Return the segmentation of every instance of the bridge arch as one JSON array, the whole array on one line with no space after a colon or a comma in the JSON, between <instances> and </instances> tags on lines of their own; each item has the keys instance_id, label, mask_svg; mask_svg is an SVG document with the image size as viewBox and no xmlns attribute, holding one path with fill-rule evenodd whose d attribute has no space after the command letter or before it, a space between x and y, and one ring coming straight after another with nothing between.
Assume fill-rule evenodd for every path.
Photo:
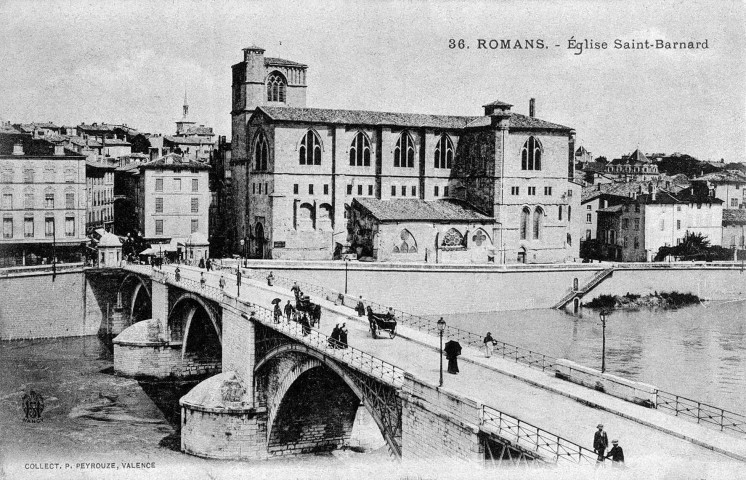
<instances>
[{"instance_id":1,"label":"bridge arch","mask_svg":"<svg viewBox=\"0 0 746 480\"><path fill-rule=\"evenodd\" d=\"M121 282L118 292L118 296L128 303L127 311L128 317L127 325L130 325L151 317L152 309L152 294L146 280L139 275L132 273L128 273ZM132 289L128 297L123 298L122 293L128 291L124 288L133 285Z\"/></svg>"},{"instance_id":2,"label":"bridge arch","mask_svg":"<svg viewBox=\"0 0 746 480\"><path fill-rule=\"evenodd\" d=\"M401 458L401 427L402 411L401 402L394 388L341 366L325 355L301 344L285 343L270 350L254 367L255 381L261 381L261 374L266 372L268 366L282 360L289 360L279 374L272 397L266 399L268 411L267 436L269 447L277 437L278 423L289 423L282 417L292 414L295 409L287 401L297 387L326 381L330 385L337 387L334 391L335 395L325 395L326 399L338 397L347 405L337 405L341 408L348 408L353 418L360 404L364 406L373 419L389 449L397 458ZM329 409L325 415L329 415L335 409ZM299 437L292 441L303 441ZM354 404L349 400L354 399Z\"/></svg>"},{"instance_id":3,"label":"bridge arch","mask_svg":"<svg viewBox=\"0 0 746 480\"><path fill-rule=\"evenodd\" d=\"M222 357L222 334L219 313L212 305L200 296L190 292L184 292L174 301L169 311L167 323L168 333L170 342L182 342L182 362L190 355L213 357Z\"/></svg>"}]
</instances>

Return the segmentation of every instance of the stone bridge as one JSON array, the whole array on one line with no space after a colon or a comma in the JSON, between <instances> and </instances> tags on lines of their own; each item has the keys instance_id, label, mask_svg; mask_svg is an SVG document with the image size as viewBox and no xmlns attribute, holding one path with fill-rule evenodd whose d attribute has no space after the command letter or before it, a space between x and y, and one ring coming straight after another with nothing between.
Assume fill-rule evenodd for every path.
<instances>
[{"instance_id":1,"label":"stone bridge","mask_svg":"<svg viewBox=\"0 0 746 480\"><path fill-rule=\"evenodd\" d=\"M649 409L630 404L635 410L616 412L611 406L540 389L537 381L486 369L449 378L447 388L437 386L437 351L414 337L375 341L366 335L367 323L350 316L344 317L357 341L349 348L331 348L321 326L305 332L297 322L275 321L269 308L274 297L284 301L292 297L290 291L243 278L240 292L233 272L224 271L228 285L223 290L217 286L220 273L203 273L182 265L178 281L171 266L162 269L133 265L124 267L119 295L127 326L114 340L114 369L123 375L165 378L206 378L181 399L181 445L184 452L203 457L225 459L260 459L337 449L349 440L358 409L364 408L375 422L393 458L424 460L436 458L491 465L506 462L536 465L550 463L595 464L596 457L574 431L578 422L589 425L591 439L594 424L608 417L630 435L671 455L746 459L739 450L745 442L726 438L738 448L719 450L721 443L694 438L682 427L648 416ZM329 331L328 315L345 313L327 302L317 299L324 307L324 324ZM493 399L492 405L479 398Z\"/></svg>"}]
</instances>

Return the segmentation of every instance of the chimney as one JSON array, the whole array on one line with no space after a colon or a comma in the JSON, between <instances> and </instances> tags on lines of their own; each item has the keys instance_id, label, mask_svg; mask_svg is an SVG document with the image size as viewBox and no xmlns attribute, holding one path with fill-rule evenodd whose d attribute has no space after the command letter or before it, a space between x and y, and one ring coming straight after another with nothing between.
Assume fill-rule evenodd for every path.
<instances>
[{"instance_id":1,"label":"chimney","mask_svg":"<svg viewBox=\"0 0 746 480\"><path fill-rule=\"evenodd\" d=\"M529 104L529 115L532 119L533 118L535 117L535 98L531 98Z\"/></svg>"},{"instance_id":2,"label":"chimney","mask_svg":"<svg viewBox=\"0 0 746 480\"><path fill-rule=\"evenodd\" d=\"M54 155L57 156L64 156L65 152L64 151L64 145L62 144L55 144L54 147Z\"/></svg>"},{"instance_id":3,"label":"chimney","mask_svg":"<svg viewBox=\"0 0 746 480\"><path fill-rule=\"evenodd\" d=\"M13 155L20 156L20 155L24 155L23 144L19 142L14 144L13 151Z\"/></svg>"}]
</instances>

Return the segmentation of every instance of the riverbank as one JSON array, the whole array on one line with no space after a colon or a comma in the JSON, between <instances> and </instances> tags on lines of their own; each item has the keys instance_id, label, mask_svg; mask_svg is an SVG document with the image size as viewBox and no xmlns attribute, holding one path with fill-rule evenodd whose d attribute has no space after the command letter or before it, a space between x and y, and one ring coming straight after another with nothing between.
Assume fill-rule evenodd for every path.
<instances>
[{"instance_id":1,"label":"riverbank","mask_svg":"<svg viewBox=\"0 0 746 480\"><path fill-rule=\"evenodd\" d=\"M588 302L582 304L583 307L595 310L634 310L644 308L677 309L686 306L700 304L702 300L698 296L691 293L681 293L676 291L670 292L656 292L652 294L644 295L628 293L622 296L614 295L601 295Z\"/></svg>"}]
</instances>

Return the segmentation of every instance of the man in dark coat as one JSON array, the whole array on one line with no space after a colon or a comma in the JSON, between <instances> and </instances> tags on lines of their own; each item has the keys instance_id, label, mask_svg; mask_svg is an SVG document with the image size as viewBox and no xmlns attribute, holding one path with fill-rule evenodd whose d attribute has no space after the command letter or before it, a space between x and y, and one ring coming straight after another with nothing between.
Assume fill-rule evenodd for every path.
<instances>
[{"instance_id":1,"label":"man in dark coat","mask_svg":"<svg viewBox=\"0 0 746 480\"><path fill-rule=\"evenodd\" d=\"M310 322L307 315L304 313L302 317L301 323L302 327L302 332L303 336L307 336L311 331L311 327Z\"/></svg>"},{"instance_id":2,"label":"man in dark coat","mask_svg":"<svg viewBox=\"0 0 746 480\"><path fill-rule=\"evenodd\" d=\"M363 302L362 296L361 294L359 301L358 301L355 309L357 312L359 317L361 317L365 315L366 311L365 306Z\"/></svg>"},{"instance_id":3,"label":"man in dark coat","mask_svg":"<svg viewBox=\"0 0 746 480\"><path fill-rule=\"evenodd\" d=\"M348 348L347 341L348 334L348 330L346 327L346 323L343 323L342 326L339 331L339 336L340 348L344 349Z\"/></svg>"},{"instance_id":4,"label":"man in dark coat","mask_svg":"<svg viewBox=\"0 0 746 480\"><path fill-rule=\"evenodd\" d=\"M612 442L612 447L609 451L605 458L611 458L612 462L612 467L620 468L624 466L624 456L623 449L618 444L618 440L615 438Z\"/></svg>"},{"instance_id":5,"label":"man in dark coat","mask_svg":"<svg viewBox=\"0 0 746 480\"><path fill-rule=\"evenodd\" d=\"M340 332L340 328L338 323L334 328L328 341L331 348L337 348L339 340Z\"/></svg>"},{"instance_id":6,"label":"man in dark coat","mask_svg":"<svg viewBox=\"0 0 746 480\"><path fill-rule=\"evenodd\" d=\"M459 373L457 358L461 353L461 346L457 341L451 340L445 344L444 350L446 354L446 358L448 359L448 367L447 369L448 373L455 374Z\"/></svg>"},{"instance_id":7,"label":"man in dark coat","mask_svg":"<svg viewBox=\"0 0 746 480\"><path fill-rule=\"evenodd\" d=\"M594 450L598 455L597 464L603 462L605 458L605 451L608 447L609 442L607 434L603 430L603 424L597 424L597 432L595 432L593 446Z\"/></svg>"},{"instance_id":8,"label":"man in dark coat","mask_svg":"<svg viewBox=\"0 0 746 480\"><path fill-rule=\"evenodd\" d=\"M313 321L314 325L316 328L320 328L320 323L321 313L322 315L321 307L319 304L315 304L314 308L313 309Z\"/></svg>"},{"instance_id":9,"label":"man in dark coat","mask_svg":"<svg viewBox=\"0 0 746 480\"><path fill-rule=\"evenodd\" d=\"M290 300L288 300L284 308L284 312L288 322L289 323L291 319L294 308L291 304Z\"/></svg>"}]
</instances>

